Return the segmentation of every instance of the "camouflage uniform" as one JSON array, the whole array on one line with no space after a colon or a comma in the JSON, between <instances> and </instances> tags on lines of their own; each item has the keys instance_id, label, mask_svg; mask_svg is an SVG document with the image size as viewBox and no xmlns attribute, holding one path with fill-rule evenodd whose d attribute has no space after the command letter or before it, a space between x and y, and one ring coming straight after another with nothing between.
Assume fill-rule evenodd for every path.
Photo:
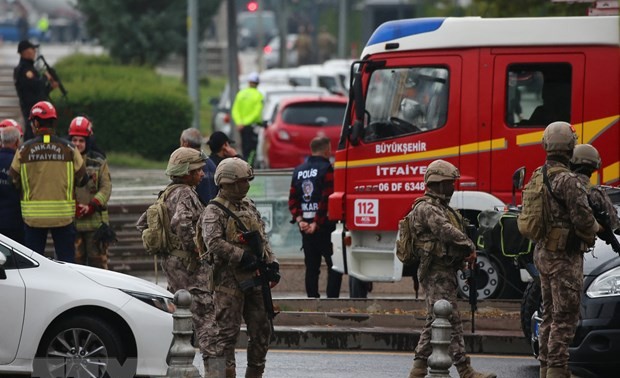
<instances>
[{"instance_id":1,"label":"camouflage uniform","mask_svg":"<svg viewBox=\"0 0 620 378\"><path fill-rule=\"evenodd\" d=\"M453 329L451 335L450 353L455 364L464 362L466 358L463 337L463 328L457 305L457 292L458 286L455 272L463 267L464 260L475 248L474 243L466 236L464 228L464 221L461 215L449 206L446 200L427 190L425 196L429 199L420 201L408 215L410 223L418 236L418 240L413 248L421 248L421 261L418 273L421 283L426 294L427 315L425 324L415 351L416 357L427 360L432 351L431 340L431 324L434 320L433 305L438 299L444 299L450 302L454 308L449 320Z\"/></svg>"},{"instance_id":2,"label":"camouflage uniform","mask_svg":"<svg viewBox=\"0 0 620 378\"><path fill-rule=\"evenodd\" d=\"M586 188L589 200L609 215L610 229L615 230L620 227L620 220L618 219L618 215L614 206L609 197L606 193L600 186L592 185L590 179L587 175L576 173L577 177L582 185Z\"/></svg>"},{"instance_id":3,"label":"camouflage uniform","mask_svg":"<svg viewBox=\"0 0 620 378\"><path fill-rule=\"evenodd\" d=\"M225 360L226 377L235 377L235 347L239 335L242 316L247 326L248 338L247 356L248 366L246 377L261 377L264 370L271 332L270 325L265 309L260 287L254 287L242 292L240 283L254 277L257 273L241 270L239 264L247 246L239 240L240 231L233 218L228 216L225 211L213 204L208 204L199 221L202 236L207 253L207 259L212 261L213 267L214 303L215 321L207 339L208 345L201 349L206 366L216 366L215 370L221 371ZM263 242L265 262L270 263L276 260L267 241L264 223L253 202L246 198L236 203L226 200L221 191L215 199L221 202L240 218L248 230L260 232Z\"/></svg>"},{"instance_id":4,"label":"camouflage uniform","mask_svg":"<svg viewBox=\"0 0 620 378\"><path fill-rule=\"evenodd\" d=\"M182 251L175 251L174 255L170 254L164 256L161 265L166 275L168 284L168 289L173 293L181 289L188 289L189 285L191 281L191 277L198 265L198 254L194 240L196 229L196 225L200 216L204 209L204 206L200 200L194 188L188 185L180 185L169 193L165 200L165 204L168 210L168 214L171 214L170 227L171 234L178 236L181 242ZM140 218L137 225L138 230L142 231L147 228L146 212Z\"/></svg>"},{"instance_id":5,"label":"camouflage uniform","mask_svg":"<svg viewBox=\"0 0 620 378\"><path fill-rule=\"evenodd\" d=\"M545 238L537 243L534 252L534 262L539 272L543 304L543 319L539 331L539 358L542 367L567 369L569 355L568 347L574 336L579 316L579 307L583 282L583 252L593 245L598 227L587 201L587 184L582 183L576 174L568 171L558 172L555 176L549 177L551 188L558 201L548 191L546 199L551 217L551 227ZM546 164L550 167L566 166L563 162L548 160Z\"/></svg>"}]
</instances>

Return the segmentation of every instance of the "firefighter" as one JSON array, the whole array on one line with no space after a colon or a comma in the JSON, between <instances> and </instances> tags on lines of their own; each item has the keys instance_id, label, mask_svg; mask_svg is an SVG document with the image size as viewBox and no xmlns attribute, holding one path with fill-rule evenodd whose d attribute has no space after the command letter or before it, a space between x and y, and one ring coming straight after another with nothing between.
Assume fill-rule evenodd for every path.
<instances>
[{"instance_id":1,"label":"firefighter","mask_svg":"<svg viewBox=\"0 0 620 378\"><path fill-rule=\"evenodd\" d=\"M434 160L427 168L424 179L426 190L424 195L413 208L408 215L417 239L414 246L420 249L420 265L418 271L418 276L426 294L426 304L427 310L426 321L416 348L414 362L408 378L425 378L428 370L427 361L432 352L431 339L431 325L434 320L433 306L437 300L444 299L451 303L453 310L448 319L452 327L450 349L451 356L460 378L496 378L495 374L478 372L473 369L464 347L462 322L457 306L457 287L456 271L463 268L465 261L475 261L476 255L475 246L465 233L464 221L461 215L448 205L455 189L455 182L460 176L459 170L452 164L443 160Z\"/></svg>"},{"instance_id":2,"label":"firefighter","mask_svg":"<svg viewBox=\"0 0 620 378\"><path fill-rule=\"evenodd\" d=\"M304 261L306 266L305 281L306 294L310 298L320 298L318 283L322 257L328 268L328 273L326 293L328 298L338 298L340 293L342 274L332 269L332 254L331 233L335 227L327 218L327 204L328 198L333 192L333 168L329 160L331 153L331 143L328 137L316 137L310 142L311 156L294 170L290 187L288 204L292 217L291 223L297 223L302 237L302 246L304 253Z\"/></svg>"},{"instance_id":3,"label":"firefighter","mask_svg":"<svg viewBox=\"0 0 620 378\"><path fill-rule=\"evenodd\" d=\"M268 267L276 276L265 277L271 282L271 288L279 281L279 266L266 237L265 225L253 201L246 197L250 187L250 182L254 177L251 165L237 157L224 159L216 168L215 181L220 189L217 196L205 209L200 219L199 224L203 245L202 250L206 251L205 259L213 268L212 281L214 312L213 319L217 319L217 323L205 329L209 336L204 338L209 344L201 347L205 368L205 377L235 377L236 364L235 359L235 347L239 335L242 317L245 321L249 337L247 349L247 367L245 377L257 378L263 375L271 332L270 324L260 286L255 286L257 256L261 251L252 250L249 244L241 237L242 229L241 222L246 230L258 233L263 258ZM245 290L241 289L243 283L249 283Z\"/></svg>"},{"instance_id":4,"label":"firefighter","mask_svg":"<svg viewBox=\"0 0 620 378\"><path fill-rule=\"evenodd\" d=\"M57 258L62 261L75 262L75 229L74 222L76 207L74 193L75 186L84 186L87 182L86 168L81 154L67 141L55 135L57 119L56 109L50 102L40 101L32 107L29 119L35 137L22 145L15 154L10 170L13 182L21 193L21 210L25 225L25 245L40 254L44 254L48 231L51 231Z\"/></svg>"},{"instance_id":5,"label":"firefighter","mask_svg":"<svg viewBox=\"0 0 620 378\"><path fill-rule=\"evenodd\" d=\"M19 98L20 106L24 118L25 130L24 142L30 139L34 136L31 128L27 127L31 108L39 101L49 101L49 92L58 87L58 84L47 71L43 76L37 71L34 64L37 53L36 50L39 46L27 40L23 40L19 42L17 51L20 56L20 60L18 64L14 69L13 78L17 94Z\"/></svg>"},{"instance_id":6,"label":"firefighter","mask_svg":"<svg viewBox=\"0 0 620 378\"><path fill-rule=\"evenodd\" d=\"M104 269L108 269L108 243L101 240L96 240L95 236L96 232L102 224L110 225L107 206L111 193L112 186L110 173L105 156L92 149L92 142L93 131L92 124L88 118L79 115L71 121L68 134L71 142L80 153L84 160L88 177L90 178L86 186L76 189L76 219L75 223L77 232L75 243L76 253L75 262Z\"/></svg>"},{"instance_id":7,"label":"firefighter","mask_svg":"<svg viewBox=\"0 0 620 378\"><path fill-rule=\"evenodd\" d=\"M255 126L262 126L263 95L257 88L260 82L258 73L253 72L248 75L248 83L249 87L238 92L234 101L231 112L232 119L239 130L241 137L243 158L252 166L256 156L256 151L258 143L258 135Z\"/></svg>"}]
</instances>

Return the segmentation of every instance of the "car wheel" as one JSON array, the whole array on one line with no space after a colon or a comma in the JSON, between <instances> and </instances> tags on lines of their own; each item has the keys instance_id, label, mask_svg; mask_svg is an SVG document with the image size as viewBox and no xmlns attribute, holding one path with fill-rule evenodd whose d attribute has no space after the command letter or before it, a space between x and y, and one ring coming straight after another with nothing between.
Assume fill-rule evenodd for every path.
<instances>
[{"instance_id":1,"label":"car wheel","mask_svg":"<svg viewBox=\"0 0 620 378\"><path fill-rule=\"evenodd\" d=\"M127 357L123 343L122 338L117 331L101 319L84 315L80 315L62 320L46 331L39 346L37 353L38 360L35 364L35 375L47 377L67 376L78 377L102 377L115 376L114 371L122 368L124 373L130 373L124 370L131 367L136 371L133 365L125 364ZM133 374L122 374L128 376L133 376Z\"/></svg>"},{"instance_id":2,"label":"car wheel","mask_svg":"<svg viewBox=\"0 0 620 378\"><path fill-rule=\"evenodd\" d=\"M482 300L487 299L499 297L503 289L504 284L500 281L505 277L502 265L496 257L482 252L478 252L477 257L477 262L479 269L476 281L478 296L478 300ZM458 293L461 298L468 298L470 289L463 272L458 270L457 274L458 288Z\"/></svg>"},{"instance_id":3,"label":"car wheel","mask_svg":"<svg viewBox=\"0 0 620 378\"><path fill-rule=\"evenodd\" d=\"M522 331L528 343L530 343L532 334L532 317L535 312L539 310L542 302L540 284L536 281L532 281L527 285L521 302L520 317Z\"/></svg>"}]
</instances>

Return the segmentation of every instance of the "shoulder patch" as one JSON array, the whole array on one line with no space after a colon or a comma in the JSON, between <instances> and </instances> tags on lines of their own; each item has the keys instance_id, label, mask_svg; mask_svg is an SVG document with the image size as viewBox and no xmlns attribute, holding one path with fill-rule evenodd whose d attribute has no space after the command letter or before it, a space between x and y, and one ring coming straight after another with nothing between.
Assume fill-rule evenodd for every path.
<instances>
[{"instance_id":1,"label":"shoulder patch","mask_svg":"<svg viewBox=\"0 0 620 378\"><path fill-rule=\"evenodd\" d=\"M34 71L29 70L27 72L26 70L25 76L29 79L35 78L33 77L35 76L33 72Z\"/></svg>"}]
</instances>

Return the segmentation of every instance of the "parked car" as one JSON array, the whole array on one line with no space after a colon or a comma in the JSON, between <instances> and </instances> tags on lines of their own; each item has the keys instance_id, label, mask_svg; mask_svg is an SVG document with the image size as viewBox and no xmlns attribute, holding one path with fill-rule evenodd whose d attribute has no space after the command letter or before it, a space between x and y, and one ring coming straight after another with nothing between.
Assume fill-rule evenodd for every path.
<instances>
[{"instance_id":1,"label":"parked car","mask_svg":"<svg viewBox=\"0 0 620 378\"><path fill-rule=\"evenodd\" d=\"M167 371L166 361L172 340L172 313L175 308L172 302L172 294L153 283L117 272L51 260L0 234L0 334L2 338L0 345L0 374L31 374L35 376L109 376L114 377L139 375L144 376L165 375Z\"/></svg>"},{"instance_id":2,"label":"parked car","mask_svg":"<svg viewBox=\"0 0 620 378\"><path fill-rule=\"evenodd\" d=\"M343 80L336 71L321 65L303 65L288 71L290 85L322 87L335 94L345 95L348 92L342 84Z\"/></svg>"},{"instance_id":3,"label":"parked car","mask_svg":"<svg viewBox=\"0 0 620 378\"><path fill-rule=\"evenodd\" d=\"M278 30L274 12L270 11L264 11L260 12L240 12L237 16L238 40L238 47L243 50L249 47L258 47L262 48L269 41L278 34ZM262 46L258 46L259 43L259 39L262 40ZM259 38L261 32L263 38Z\"/></svg>"},{"instance_id":4,"label":"parked car","mask_svg":"<svg viewBox=\"0 0 620 378\"><path fill-rule=\"evenodd\" d=\"M319 95L293 98L282 100L277 106L273 120L265 130L263 152L266 159L267 168L290 168L301 164L310 153L309 148L310 141L317 136L322 135L332 139L332 151L335 151L347 103L347 98L339 96L325 96Z\"/></svg>"},{"instance_id":5,"label":"parked car","mask_svg":"<svg viewBox=\"0 0 620 378\"><path fill-rule=\"evenodd\" d=\"M580 317L577 327L575 336L569 348L569 363L572 369L582 370L583 369L601 376L616 376L620 366L620 313L620 259L619 254L613 251L611 246L598 238L592 252L584 255L584 279L580 310ZM522 322L530 327L524 329L524 334L530 339L534 355L538 355L538 345L539 327L542 321L540 284L535 280L529 284L522 302L521 316ZM616 188L610 190L616 194L610 196L620 215L620 189Z\"/></svg>"},{"instance_id":6,"label":"parked car","mask_svg":"<svg viewBox=\"0 0 620 378\"><path fill-rule=\"evenodd\" d=\"M0 41L11 42L20 42L20 34L17 25L17 20L4 19L6 20L0 21ZM39 30L35 27L30 26L28 29L28 37L31 41L35 42L40 41L44 41L44 34Z\"/></svg>"},{"instance_id":7,"label":"parked car","mask_svg":"<svg viewBox=\"0 0 620 378\"><path fill-rule=\"evenodd\" d=\"M280 63L280 37L275 35L263 49L263 56L265 65L268 69L282 66ZM298 64L298 58L296 46L297 38L297 34L288 34L286 41L286 51L285 55L287 63L287 67L296 67Z\"/></svg>"}]
</instances>

